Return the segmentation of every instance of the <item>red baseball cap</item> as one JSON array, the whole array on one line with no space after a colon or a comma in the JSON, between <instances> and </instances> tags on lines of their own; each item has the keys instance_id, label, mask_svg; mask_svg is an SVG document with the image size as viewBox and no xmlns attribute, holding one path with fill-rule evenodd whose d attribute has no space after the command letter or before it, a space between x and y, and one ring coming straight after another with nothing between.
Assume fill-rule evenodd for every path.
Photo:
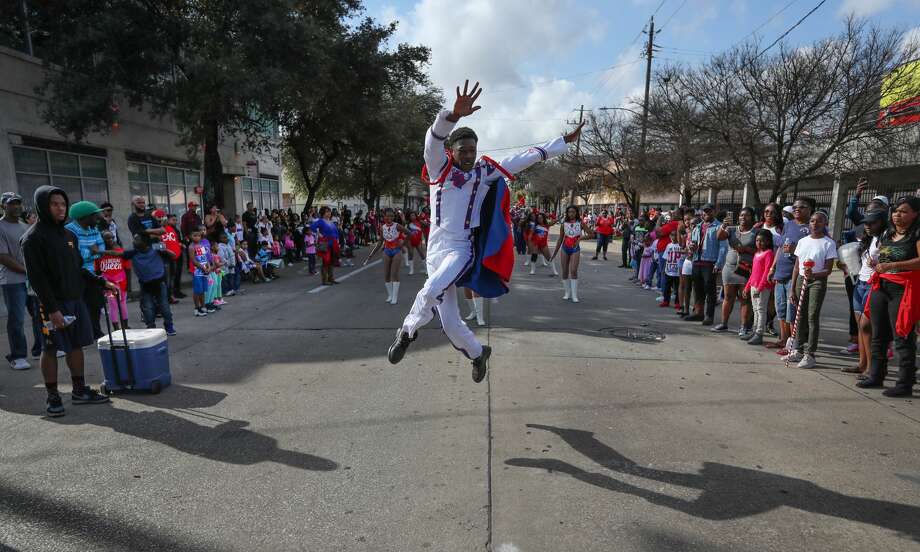
<instances>
[{"instance_id":1,"label":"red baseball cap","mask_svg":"<svg viewBox=\"0 0 920 552\"><path fill-rule=\"evenodd\" d=\"M166 216L166 212L161 209L158 209L153 212L153 216L156 218L162 218Z\"/></svg>"},{"instance_id":2,"label":"red baseball cap","mask_svg":"<svg viewBox=\"0 0 920 552\"><path fill-rule=\"evenodd\" d=\"M199 205L197 202L193 201L189 201L188 203L188 207L194 207Z\"/></svg>"}]
</instances>

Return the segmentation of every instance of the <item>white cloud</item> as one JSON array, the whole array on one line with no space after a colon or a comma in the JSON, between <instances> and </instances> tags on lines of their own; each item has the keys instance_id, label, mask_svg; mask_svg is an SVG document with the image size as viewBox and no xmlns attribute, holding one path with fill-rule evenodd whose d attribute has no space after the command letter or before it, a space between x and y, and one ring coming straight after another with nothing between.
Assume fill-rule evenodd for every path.
<instances>
[{"instance_id":1,"label":"white cloud","mask_svg":"<svg viewBox=\"0 0 920 552\"><path fill-rule=\"evenodd\" d=\"M419 0L409 12L400 14L388 6L378 16L382 21L399 20L398 41L425 45L431 48L432 56L428 71L433 83L444 90L448 103L452 103L455 87L466 79L480 82L484 90L480 100L482 109L466 121L480 136L480 151L542 141L558 135L566 128L565 119L576 119L578 106L619 105L641 82L644 66L640 63L612 70L610 75L601 72L587 76L565 78L579 70L571 68L571 58L580 48L601 43L608 33L605 23L595 10L576 0L469 0L459 3L449 0ZM637 60L636 47L612 61L610 65ZM484 152L497 157L504 152Z\"/></svg>"},{"instance_id":2,"label":"white cloud","mask_svg":"<svg viewBox=\"0 0 920 552\"><path fill-rule=\"evenodd\" d=\"M859 17L865 17L873 15L888 8L893 4L895 0L844 0L839 10L839 14L846 16L852 13Z\"/></svg>"}]
</instances>

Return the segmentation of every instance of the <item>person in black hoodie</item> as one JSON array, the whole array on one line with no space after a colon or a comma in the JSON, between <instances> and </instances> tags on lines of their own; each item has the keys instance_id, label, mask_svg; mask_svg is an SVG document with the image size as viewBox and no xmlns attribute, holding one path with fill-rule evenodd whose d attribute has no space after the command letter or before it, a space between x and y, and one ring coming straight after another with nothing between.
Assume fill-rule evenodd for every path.
<instances>
[{"instance_id":1,"label":"person in black hoodie","mask_svg":"<svg viewBox=\"0 0 920 552\"><path fill-rule=\"evenodd\" d=\"M35 192L33 200L40 220L27 230L21 241L29 283L39 299L45 345L41 358L41 365L48 396L45 410L50 417L62 416L65 412L57 386L57 350L64 352L73 383L72 404L98 404L108 402L109 398L86 386L84 378L84 357L82 348L93 343L93 333L88 310L82 299L86 285L100 286L115 291L117 286L84 269L76 236L64 227L70 203L63 189L51 186L41 186Z\"/></svg>"}]
</instances>

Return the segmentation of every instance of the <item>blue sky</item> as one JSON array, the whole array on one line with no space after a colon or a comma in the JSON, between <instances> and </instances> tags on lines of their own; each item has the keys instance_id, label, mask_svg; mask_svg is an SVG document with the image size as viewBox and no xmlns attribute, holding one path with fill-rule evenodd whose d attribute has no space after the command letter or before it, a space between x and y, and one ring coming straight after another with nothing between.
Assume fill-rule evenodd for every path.
<instances>
[{"instance_id":1,"label":"blue sky","mask_svg":"<svg viewBox=\"0 0 920 552\"><path fill-rule=\"evenodd\" d=\"M547 139L562 131L566 119L578 116L572 110L583 103L588 107L625 105L629 98L641 93L645 65L640 55L646 35L638 35L656 8L656 27L662 29L655 42L663 48L656 55L656 63L679 62L693 64L705 60L707 54L728 48L755 32L768 44L818 4L819 0L716 1L712 0L506 0L365 0L367 14L383 21L399 21L398 40L431 46L433 59L429 72L434 83L449 91L465 78L482 80L484 92L480 100L483 109L467 121L480 135L480 149L499 157L504 148ZM786 39L793 45L805 44L841 31L845 15L853 11L879 24L904 28L920 35L920 0L828 0Z\"/></svg>"}]
</instances>

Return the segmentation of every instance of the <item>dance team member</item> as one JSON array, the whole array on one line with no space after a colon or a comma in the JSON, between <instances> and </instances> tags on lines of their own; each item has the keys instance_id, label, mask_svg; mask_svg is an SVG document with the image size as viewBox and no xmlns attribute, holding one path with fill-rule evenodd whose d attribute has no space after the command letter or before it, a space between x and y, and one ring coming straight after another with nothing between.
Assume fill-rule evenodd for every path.
<instances>
[{"instance_id":1,"label":"dance team member","mask_svg":"<svg viewBox=\"0 0 920 552\"><path fill-rule=\"evenodd\" d=\"M425 246L423 243L423 236L424 232L421 221L417 213L409 211L407 218L408 222L406 226L408 230L408 238L405 242L409 264L409 275L413 275L415 268L414 257L416 253L422 261L422 272L425 273Z\"/></svg>"},{"instance_id":2,"label":"dance team member","mask_svg":"<svg viewBox=\"0 0 920 552\"><path fill-rule=\"evenodd\" d=\"M397 304L399 285L399 274L404 234L408 234L407 229L394 221L395 213L393 209L388 208L383 211L383 221L380 227L380 239L363 263L364 266L376 252L383 248L384 283L388 293L386 303Z\"/></svg>"},{"instance_id":3,"label":"dance team member","mask_svg":"<svg viewBox=\"0 0 920 552\"><path fill-rule=\"evenodd\" d=\"M550 260L552 264L561 247L563 252L561 257L562 277L564 292L564 300L570 300L574 303L578 303L578 267L580 263L580 242L583 231L578 208L572 205L566 208L565 217L560 232L560 236Z\"/></svg>"},{"instance_id":4,"label":"dance team member","mask_svg":"<svg viewBox=\"0 0 920 552\"><path fill-rule=\"evenodd\" d=\"M545 214L541 212L537 214L534 220L534 225L531 234L531 240L533 254L531 256L531 269L530 274L535 274L536 262L538 255L542 257L542 263L544 267L549 263L552 268L554 276L559 276L554 263L550 260L551 255L549 250L548 243L549 229L551 225Z\"/></svg>"}]
</instances>

